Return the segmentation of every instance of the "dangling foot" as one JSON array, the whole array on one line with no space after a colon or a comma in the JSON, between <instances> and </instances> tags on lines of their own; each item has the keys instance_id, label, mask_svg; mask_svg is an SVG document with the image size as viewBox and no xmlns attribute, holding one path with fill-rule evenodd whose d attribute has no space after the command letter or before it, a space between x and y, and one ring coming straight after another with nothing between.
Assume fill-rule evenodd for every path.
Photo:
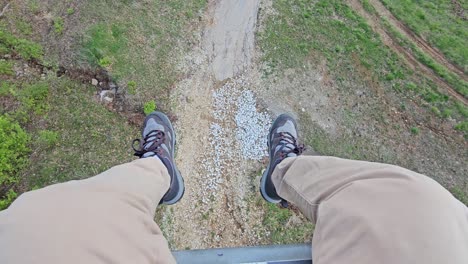
<instances>
[{"instance_id":1,"label":"dangling foot","mask_svg":"<svg viewBox=\"0 0 468 264\"><path fill-rule=\"evenodd\" d=\"M183 178L176 166L174 159L174 153L176 141L176 136L172 125L168 117L163 113L155 111L148 115L145 120L142 131L142 140L136 138L132 143L135 154L133 155L143 158L159 158L168 170L171 180L169 189L160 202L163 204L173 204L179 201L182 197L185 191ZM138 148L135 148L135 143L138 143Z\"/></svg>"},{"instance_id":2,"label":"dangling foot","mask_svg":"<svg viewBox=\"0 0 468 264\"><path fill-rule=\"evenodd\" d=\"M266 201L273 203L282 203L284 207L288 203L278 195L271 178L273 172L277 165L287 157L295 157L303 153L303 146L298 146L297 141L298 135L296 122L292 116L285 114L281 114L274 122L272 126L268 137L269 163L261 179L260 190L263 197Z\"/></svg>"}]
</instances>

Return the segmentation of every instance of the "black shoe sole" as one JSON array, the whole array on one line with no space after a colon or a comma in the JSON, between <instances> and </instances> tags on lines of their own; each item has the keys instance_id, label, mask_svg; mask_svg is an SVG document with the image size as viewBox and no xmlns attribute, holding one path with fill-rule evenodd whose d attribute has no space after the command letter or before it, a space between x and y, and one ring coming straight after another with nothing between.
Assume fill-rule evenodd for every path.
<instances>
[{"instance_id":1,"label":"black shoe sole","mask_svg":"<svg viewBox=\"0 0 468 264\"><path fill-rule=\"evenodd\" d=\"M178 181L179 190L178 191L175 197L170 200L162 200L162 204L170 205L173 204L177 203L183 196L185 192L184 180L179 171L175 163L174 161L175 176L174 179L170 179ZM175 133L171 122L167 116L163 113L158 111L153 111L155 112L150 113L147 118L152 115L156 115L158 117L174 132L173 135L171 145L173 151L172 152L172 159L175 160L175 147L177 142Z\"/></svg>"}]
</instances>

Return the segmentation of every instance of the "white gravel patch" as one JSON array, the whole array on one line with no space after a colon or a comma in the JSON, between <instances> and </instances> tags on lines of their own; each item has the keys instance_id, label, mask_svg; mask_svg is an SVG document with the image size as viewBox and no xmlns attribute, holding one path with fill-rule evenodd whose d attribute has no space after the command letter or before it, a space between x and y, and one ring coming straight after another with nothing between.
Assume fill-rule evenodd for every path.
<instances>
[{"instance_id":1,"label":"white gravel patch","mask_svg":"<svg viewBox=\"0 0 468 264\"><path fill-rule=\"evenodd\" d=\"M267 155L267 138L271 124L271 117L266 113L258 112L256 108L256 99L252 91L248 90L244 90L238 98L237 101L237 111L235 117L237 127L236 130L236 138L240 141L242 156L245 159L259 160Z\"/></svg>"},{"instance_id":2,"label":"white gravel patch","mask_svg":"<svg viewBox=\"0 0 468 264\"><path fill-rule=\"evenodd\" d=\"M223 174L229 171L229 167L234 159L241 160L259 160L263 158L267 155L267 145L266 141L271 122L271 118L267 113L258 111L256 107L256 99L254 93L248 89L248 83L241 77L229 81L219 89L213 92L213 116L214 120L211 124L210 129L210 134L208 140L211 147L211 151L203 162L203 168L206 172L202 182L203 190L202 201L207 204L212 197L217 197L219 184L223 182Z\"/></svg>"}]
</instances>

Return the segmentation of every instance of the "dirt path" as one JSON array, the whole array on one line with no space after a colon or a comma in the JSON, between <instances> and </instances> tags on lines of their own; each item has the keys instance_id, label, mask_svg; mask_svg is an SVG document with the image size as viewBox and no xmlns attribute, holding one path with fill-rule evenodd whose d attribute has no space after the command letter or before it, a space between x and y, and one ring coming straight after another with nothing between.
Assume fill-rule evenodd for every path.
<instances>
[{"instance_id":1,"label":"dirt path","mask_svg":"<svg viewBox=\"0 0 468 264\"><path fill-rule=\"evenodd\" d=\"M205 27L200 37L199 44L181 66L187 77L179 83L173 97L175 102L178 119L175 125L178 133L178 152L177 162L186 183L185 198L172 209L167 207L163 222L169 223L169 230L165 230L172 247L180 249L192 248L224 247L257 244L260 237L255 231L261 220L261 211L252 209L247 200L253 195L252 183L257 181L255 172L262 166L259 161L264 158L266 151L265 139L271 116L257 111L255 95L249 90L248 68L252 67L252 60L254 53L254 34L259 6L259 0L222 0L209 2L208 10L203 19ZM240 137L245 144L239 144Z\"/></svg>"},{"instance_id":2,"label":"dirt path","mask_svg":"<svg viewBox=\"0 0 468 264\"><path fill-rule=\"evenodd\" d=\"M431 46L421 38L412 33L405 25L400 22L377 0L371 0L369 1L377 10L379 17L368 13L363 7L360 0L351 0L347 2L357 13L367 20L368 23L375 32L380 35L384 44L393 50L398 54L404 55L407 63L412 69L416 69L421 72L438 85L447 91L451 95L468 106L468 100L461 94L454 89L442 78L435 74L433 70L420 62L412 53L412 52L398 44L393 38L392 36L380 22L380 16L385 17L391 23L404 35L411 39L420 48L431 56L435 60L439 63L442 64L465 80L466 80L466 77L461 69L459 69L445 58L442 53Z\"/></svg>"}]
</instances>

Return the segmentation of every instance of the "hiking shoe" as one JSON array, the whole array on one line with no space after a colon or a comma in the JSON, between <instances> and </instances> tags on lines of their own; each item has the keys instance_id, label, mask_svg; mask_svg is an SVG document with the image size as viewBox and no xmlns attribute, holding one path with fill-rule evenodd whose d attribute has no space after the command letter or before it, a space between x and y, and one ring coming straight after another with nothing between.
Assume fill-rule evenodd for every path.
<instances>
[{"instance_id":1,"label":"hiking shoe","mask_svg":"<svg viewBox=\"0 0 468 264\"><path fill-rule=\"evenodd\" d=\"M155 111L149 114L144 121L142 132L142 140L138 139L133 140L132 145L135 152L135 156L142 158L152 157L157 156L162 162L168 170L171 180L169 189L160 202L160 204L173 204L177 202L182 198L185 189L183 179L175 164L174 157L174 153L176 141L176 136L172 125L168 117L163 113ZM135 143L138 143L138 148L135 148Z\"/></svg>"},{"instance_id":2,"label":"hiking shoe","mask_svg":"<svg viewBox=\"0 0 468 264\"><path fill-rule=\"evenodd\" d=\"M297 126L294 118L287 114L281 114L274 122L271 128L268 137L269 163L261 179L260 190L263 197L266 201L273 203L279 203L281 202L284 207L287 207L287 202L278 195L271 178L273 172L277 165L287 157L295 157L301 154L304 148L303 146L298 146L297 141L298 134L297 130Z\"/></svg>"}]
</instances>

